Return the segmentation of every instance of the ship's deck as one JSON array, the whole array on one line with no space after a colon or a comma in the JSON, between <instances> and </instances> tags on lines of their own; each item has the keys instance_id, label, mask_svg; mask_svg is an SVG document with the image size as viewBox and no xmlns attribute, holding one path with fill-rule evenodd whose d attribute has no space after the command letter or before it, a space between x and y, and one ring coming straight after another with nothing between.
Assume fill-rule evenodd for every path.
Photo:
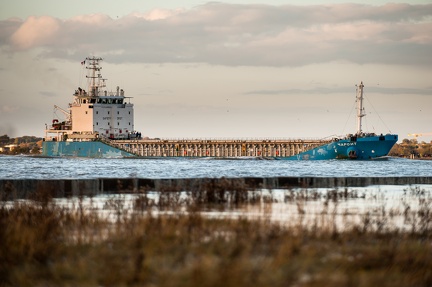
<instances>
[{"instance_id":1,"label":"ship's deck","mask_svg":"<svg viewBox=\"0 0 432 287\"><path fill-rule=\"evenodd\" d=\"M137 156L150 157L243 157L247 156L254 157L285 157L292 156L330 142L332 140L312 139L144 139L122 140L116 140L100 139L110 145L119 148Z\"/></svg>"}]
</instances>

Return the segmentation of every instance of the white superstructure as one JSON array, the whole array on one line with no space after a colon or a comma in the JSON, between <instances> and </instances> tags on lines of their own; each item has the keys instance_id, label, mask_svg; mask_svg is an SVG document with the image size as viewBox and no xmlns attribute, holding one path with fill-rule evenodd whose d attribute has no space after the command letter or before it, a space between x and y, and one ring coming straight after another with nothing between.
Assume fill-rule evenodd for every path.
<instances>
[{"instance_id":1,"label":"white superstructure","mask_svg":"<svg viewBox=\"0 0 432 287\"><path fill-rule=\"evenodd\" d=\"M129 102L130 97L126 97L124 90L117 87L115 92L108 92L106 89L106 79L102 78L100 62L103 58L93 57L87 57L81 64L85 65L88 72L88 89L87 91L79 87L73 95L74 99L69 105L69 114L66 121L60 123L56 120L53 120L53 125L45 132L50 133L56 133L55 140L82 140L102 137L113 139L125 139L130 138L131 134L134 130L134 123L133 104ZM64 112L65 110L55 107Z\"/></svg>"}]
</instances>

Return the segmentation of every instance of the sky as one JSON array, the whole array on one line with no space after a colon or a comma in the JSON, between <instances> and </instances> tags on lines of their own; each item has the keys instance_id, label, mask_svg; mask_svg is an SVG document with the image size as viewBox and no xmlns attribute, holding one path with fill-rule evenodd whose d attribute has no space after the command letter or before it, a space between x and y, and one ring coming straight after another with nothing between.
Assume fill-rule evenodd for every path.
<instances>
[{"instance_id":1,"label":"sky","mask_svg":"<svg viewBox=\"0 0 432 287\"><path fill-rule=\"evenodd\" d=\"M363 81L366 116L362 125L365 132L396 133L401 140L413 133L422 134L418 141L432 141L432 1L330 1L246 0L209 2L203 1L78 0L74 1L42 0L0 0L0 133L14 137L27 135L43 136L45 127L53 118L64 119L64 114L54 110L54 104L66 109L76 88L86 86L85 71L80 63L88 56L103 57L102 76L108 79L107 88L113 91L120 86L135 105L135 127L143 136L164 138L323 138L356 133L355 104L356 85Z\"/></svg>"}]
</instances>

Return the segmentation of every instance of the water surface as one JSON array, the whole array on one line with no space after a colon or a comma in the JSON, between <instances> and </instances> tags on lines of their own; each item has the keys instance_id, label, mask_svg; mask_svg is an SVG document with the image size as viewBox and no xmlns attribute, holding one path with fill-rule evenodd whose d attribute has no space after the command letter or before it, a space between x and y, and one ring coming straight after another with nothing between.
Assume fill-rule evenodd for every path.
<instances>
[{"instance_id":1,"label":"water surface","mask_svg":"<svg viewBox=\"0 0 432 287\"><path fill-rule=\"evenodd\" d=\"M290 161L276 160L230 159L223 160L219 159L202 158L198 159L184 158L156 159L114 159L70 158L49 158L22 156L0 156L0 179L85 179L106 177L125 178L129 177L150 178L198 178L209 177L213 178L228 177L268 177L291 176L340 177L375 177L398 176L432 176L432 161L412 160L392 158L386 161L356 161L340 160L318 161Z\"/></svg>"}]
</instances>

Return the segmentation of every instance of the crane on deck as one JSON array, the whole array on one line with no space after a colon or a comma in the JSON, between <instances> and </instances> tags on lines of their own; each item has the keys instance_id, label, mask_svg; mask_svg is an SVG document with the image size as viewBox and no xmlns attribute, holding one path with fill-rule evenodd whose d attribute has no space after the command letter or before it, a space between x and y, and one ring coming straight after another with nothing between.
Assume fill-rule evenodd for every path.
<instances>
[{"instance_id":1,"label":"crane on deck","mask_svg":"<svg viewBox=\"0 0 432 287\"><path fill-rule=\"evenodd\" d=\"M71 113L68 111L56 105L54 105L54 114L57 115L56 112L56 111L60 111L65 115L66 119L65 121L61 122L60 123L58 119L53 119L53 121L51 127L54 130L71 130L72 126L71 117Z\"/></svg>"},{"instance_id":2,"label":"crane on deck","mask_svg":"<svg viewBox=\"0 0 432 287\"><path fill-rule=\"evenodd\" d=\"M54 105L54 112L55 114L57 110L61 111L66 117L66 122L69 123L70 123L71 119L71 115L69 111L67 111L64 109L56 105Z\"/></svg>"}]
</instances>

